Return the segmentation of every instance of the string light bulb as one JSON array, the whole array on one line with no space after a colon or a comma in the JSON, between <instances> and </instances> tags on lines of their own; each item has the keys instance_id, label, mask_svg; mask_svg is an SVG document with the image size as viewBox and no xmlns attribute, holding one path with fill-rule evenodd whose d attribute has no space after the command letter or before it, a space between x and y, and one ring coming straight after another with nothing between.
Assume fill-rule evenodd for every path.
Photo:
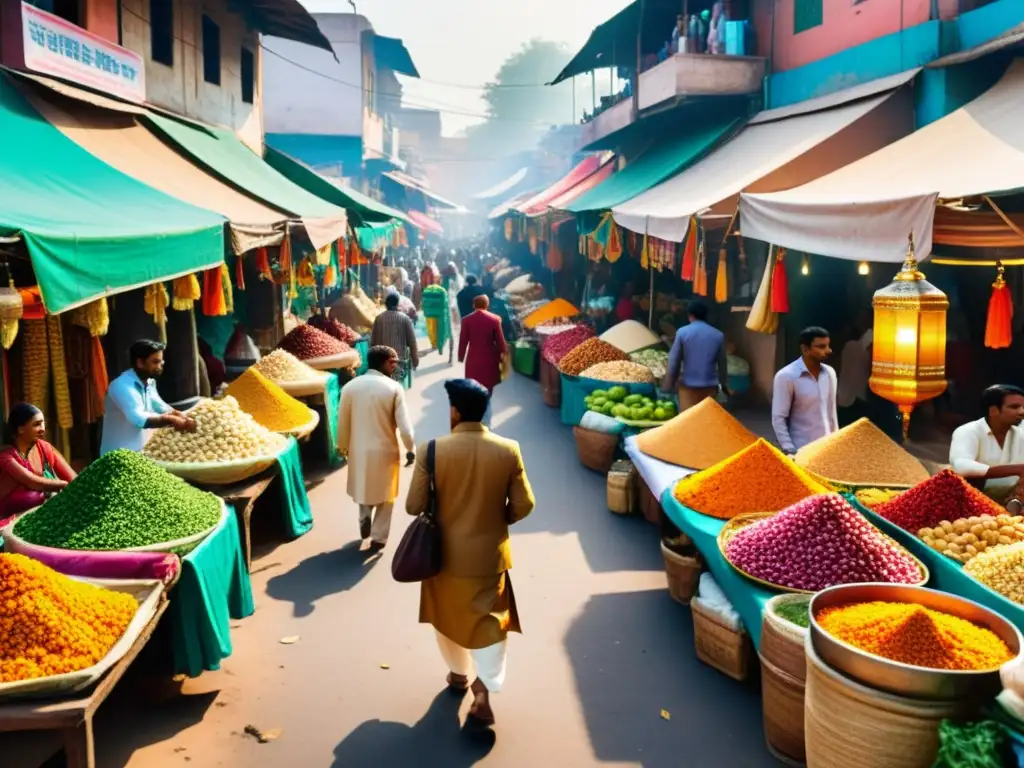
<instances>
[{"instance_id":1,"label":"string light bulb","mask_svg":"<svg viewBox=\"0 0 1024 768\"><path fill-rule=\"evenodd\" d=\"M806 276L810 275L810 271L809 256L803 256L800 269L801 275Z\"/></svg>"},{"instance_id":2,"label":"string light bulb","mask_svg":"<svg viewBox=\"0 0 1024 768\"><path fill-rule=\"evenodd\" d=\"M865 261L861 261L858 266L858 274L862 276L867 276L870 272L870 267L869 263Z\"/></svg>"}]
</instances>

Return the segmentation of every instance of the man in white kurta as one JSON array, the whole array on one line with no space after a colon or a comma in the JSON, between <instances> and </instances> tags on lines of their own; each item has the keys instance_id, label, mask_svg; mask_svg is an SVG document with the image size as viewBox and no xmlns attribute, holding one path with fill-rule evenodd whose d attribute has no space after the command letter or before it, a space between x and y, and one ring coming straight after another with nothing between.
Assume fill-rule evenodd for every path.
<instances>
[{"instance_id":1,"label":"man in white kurta","mask_svg":"<svg viewBox=\"0 0 1024 768\"><path fill-rule=\"evenodd\" d=\"M399 362L396 350L386 346L374 346L368 352L369 371L343 387L339 410L337 445L339 452L348 459L347 492L359 506L360 535L363 540L370 538L372 546L381 548L386 545L390 529L394 501L398 496L401 455L398 439L405 445L407 465L414 460L414 435L408 414L402 385L390 378Z\"/></svg>"}]
</instances>

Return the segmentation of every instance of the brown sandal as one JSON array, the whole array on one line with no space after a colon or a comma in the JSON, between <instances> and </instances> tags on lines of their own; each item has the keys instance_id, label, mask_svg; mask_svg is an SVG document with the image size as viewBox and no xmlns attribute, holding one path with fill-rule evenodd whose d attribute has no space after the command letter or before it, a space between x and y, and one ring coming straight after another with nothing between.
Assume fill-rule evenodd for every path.
<instances>
[{"instance_id":1,"label":"brown sandal","mask_svg":"<svg viewBox=\"0 0 1024 768\"><path fill-rule=\"evenodd\" d=\"M486 688L478 679L474 681L471 687L475 697L476 697L467 714L467 719L478 725L486 727L492 726L496 723L493 713L490 709L489 697L484 699L481 703L480 695L489 696ZM486 706L488 714L481 714L480 709Z\"/></svg>"},{"instance_id":2,"label":"brown sandal","mask_svg":"<svg viewBox=\"0 0 1024 768\"><path fill-rule=\"evenodd\" d=\"M447 685L450 690L458 692L464 692L468 690L469 686L469 681L467 677L462 675L458 675L450 672L446 679Z\"/></svg>"}]
</instances>

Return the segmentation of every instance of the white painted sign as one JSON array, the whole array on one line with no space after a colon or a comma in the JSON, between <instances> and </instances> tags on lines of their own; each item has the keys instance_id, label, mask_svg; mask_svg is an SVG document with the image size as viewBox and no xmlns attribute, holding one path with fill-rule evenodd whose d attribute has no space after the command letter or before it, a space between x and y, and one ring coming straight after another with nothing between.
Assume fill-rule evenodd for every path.
<instances>
[{"instance_id":1,"label":"white painted sign","mask_svg":"<svg viewBox=\"0 0 1024 768\"><path fill-rule=\"evenodd\" d=\"M22 17L25 69L62 78L134 102L145 102L145 76L143 59L138 54L109 42L61 18L23 2Z\"/></svg>"}]
</instances>

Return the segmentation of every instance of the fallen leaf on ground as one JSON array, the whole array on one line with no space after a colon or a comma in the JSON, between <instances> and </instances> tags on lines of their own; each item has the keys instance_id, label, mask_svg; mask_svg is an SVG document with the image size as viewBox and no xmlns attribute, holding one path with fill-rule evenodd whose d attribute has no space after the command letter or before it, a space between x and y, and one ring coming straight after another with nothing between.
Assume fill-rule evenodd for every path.
<instances>
[{"instance_id":1,"label":"fallen leaf on ground","mask_svg":"<svg viewBox=\"0 0 1024 768\"><path fill-rule=\"evenodd\" d=\"M280 639L279 643L288 645L297 643L301 639L300 636L288 636Z\"/></svg>"},{"instance_id":2,"label":"fallen leaf on ground","mask_svg":"<svg viewBox=\"0 0 1024 768\"><path fill-rule=\"evenodd\" d=\"M671 719L671 715L669 711L664 709L663 708L660 712L660 714L661 718L667 721Z\"/></svg>"},{"instance_id":3,"label":"fallen leaf on ground","mask_svg":"<svg viewBox=\"0 0 1024 768\"><path fill-rule=\"evenodd\" d=\"M253 725L246 725L244 729L244 733L252 736L261 744L278 739L283 733L283 728L274 728L264 731Z\"/></svg>"}]
</instances>

